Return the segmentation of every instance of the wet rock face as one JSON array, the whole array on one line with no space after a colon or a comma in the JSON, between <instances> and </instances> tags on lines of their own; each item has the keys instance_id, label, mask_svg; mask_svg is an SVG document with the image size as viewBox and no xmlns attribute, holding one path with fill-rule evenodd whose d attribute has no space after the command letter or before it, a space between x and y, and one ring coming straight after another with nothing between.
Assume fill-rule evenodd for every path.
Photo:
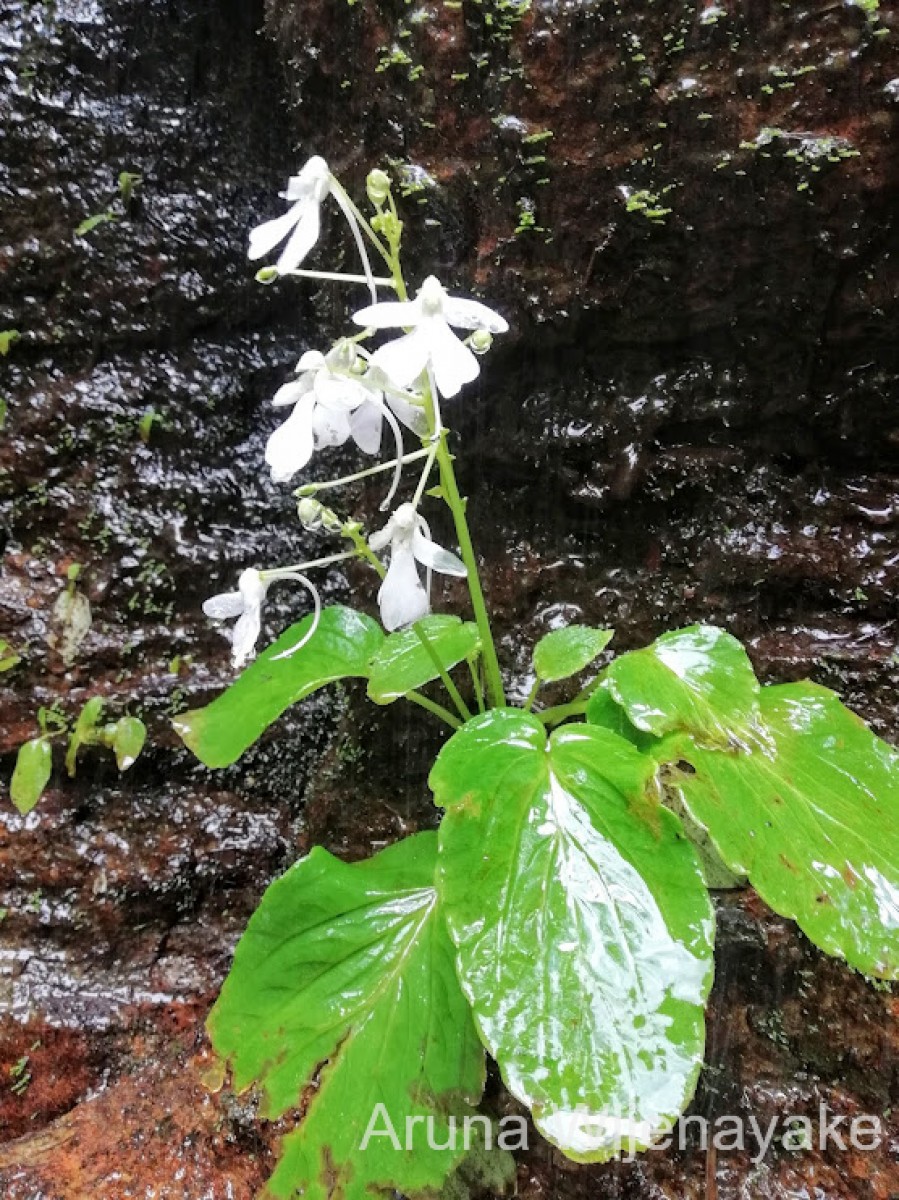
<instances>
[{"instance_id":1,"label":"wet rock face","mask_svg":"<svg viewBox=\"0 0 899 1200\"><path fill-rule=\"evenodd\" d=\"M424 780L439 739L417 714L367 713L355 734L332 699L310 701L229 772L204 772L175 744L167 717L213 693L228 679L227 647L198 609L249 563L297 560L318 546L296 527L288 489L271 487L261 469L265 437L278 418L264 406L303 348L341 333L346 310L335 291L255 286L244 256L246 228L281 209L274 193L306 155L323 152L358 194L369 166L395 161L403 176L413 278L436 268L448 283L483 293L509 316L514 332L488 357L480 384L447 411L466 449L459 462L512 685L524 690L529 644L563 617L616 626L619 651L676 625L711 618L742 637L765 678L816 677L899 741L895 620L899 468L895 181L896 93L889 6L629 4L400 4L177 0L5 0L2 33L4 162L0 169L0 326L23 333L1 364L9 407L0 437L0 633L24 659L0 680L0 778L9 779L15 747L33 734L39 704L73 717L92 693L149 720L150 748L127 776L89 750L72 782L58 768L42 806L25 822L7 807L0 828L0 1130L23 1140L0 1150L0 1192L14 1200L147 1196L248 1200L270 1171L273 1134L246 1105L201 1089L198 1026L265 883L315 841L350 859L436 821ZM895 1001L813 950L748 894L723 900L707 1069L694 1111L773 1115L882 1113L897 1102ZM530 1200L602 1195L628 1200L820 1197L883 1200L899 1188L889 1142L870 1154L708 1155L694 1143L629 1164L578 1168L539 1144L522 1159L518 1190ZM93 624L65 655L52 612L73 563ZM294 597L273 592L272 630L295 613ZM339 572L325 583L326 598L346 591ZM380 523L373 489L362 497L373 525ZM143 180L121 191L121 171Z\"/></svg>"},{"instance_id":2,"label":"wet rock face","mask_svg":"<svg viewBox=\"0 0 899 1200\"><path fill-rule=\"evenodd\" d=\"M490 517L479 543L499 566L493 598L508 600L510 625L551 626L559 604L619 628L619 649L703 614L746 638L760 670L770 678L815 677L839 688L887 735L899 727L894 681L899 423L896 410L899 230L890 196L896 180L895 11L886 5L652 4L427 4L412 8L360 0L335 24L329 6L267 0L268 25L289 65L294 125L307 150L328 154L359 183L370 164L393 162L404 179L412 259L486 295L512 317L513 335L497 348L480 392L459 405L468 485Z\"/></svg>"},{"instance_id":3,"label":"wet rock face","mask_svg":"<svg viewBox=\"0 0 899 1200\"><path fill-rule=\"evenodd\" d=\"M230 678L226 643L198 610L203 597L233 585L239 569L270 553L302 554L309 547L292 533L290 501L271 487L259 468L267 426L275 426L265 402L301 350L296 298L255 286L245 258L245 232L282 168L289 134L270 96L279 71L267 43L255 36L263 13L252 3L10 3L3 5L1 47L4 150L0 179L1 328L21 331L2 367L4 415L0 444L0 634L23 659L0 683L0 1127L3 1139L39 1134L23 1154L2 1159L0 1194L36 1195L30 1171L55 1140L41 1141L44 1126L120 1074L138 1069L138 1081L122 1103L134 1102L141 1139L161 1139L160 1160L135 1155L127 1185L147 1188L178 1179L195 1133L181 1109L166 1142L171 1103L139 1069L164 1060L175 1033L195 1030L227 967L233 944L269 879L294 856L303 785L329 728L328 701L291 720L294 736L277 751L259 750L238 769L212 779L178 749L167 718ZM26 822L11 809L6 791L17 745L37 732L37 709L55 706L70 721L93 693L107 697L109 714L139 713L151 727L148 751L123 778L105 754L83 751L76 780L65 778L60 744L54 776L39 808ZM178 1196L252 1194L256 1137L249 1133L246 1170L213 1143ZM76 1170L69 1162L40 1192L109 1198L137 1194L99 1161ZM53 610L73 564L81 565L75 590L90 604L91 623L67 653ZM117 185L122 171L142 177L127 200ZM91 1136L110 1138L116 1100ZM110 1164L127 1132L120 1125L108 1143ZM105 213L114 216L77 233L82 222Z\"/></svg>"},{"instance_id":4,"label":"wet rock face","mask_svg":"<svg viewBox=\"0 0 899 1200\"><path fill-rule=\"evenodd\" d=\"M298 128L310 146L363 169L373 159L398 161L413 205L423 208L445 264L481 281L494 297L515 297L532 320L551 321L558 308L601 312L604 341L679 340L702 331L726 331L739 320L743 339L787 321L791 331L817 339L826 321L844 337L871 323L871 308L891 301L887 277L871 270L896 243L888 217L897 108L890 32L896 13L817 0L800 10L781 5L622 4L591 0L574 5L486 1L409 7L363 0L333 22L330 6L268 0L269 26L290 63Z\"/></svg>"}]
</instances>

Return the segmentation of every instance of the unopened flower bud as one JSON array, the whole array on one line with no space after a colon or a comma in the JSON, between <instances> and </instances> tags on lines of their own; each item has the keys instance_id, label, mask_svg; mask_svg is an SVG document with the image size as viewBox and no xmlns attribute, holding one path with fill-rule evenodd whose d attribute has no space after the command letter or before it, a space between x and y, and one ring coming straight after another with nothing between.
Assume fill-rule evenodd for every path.
<instances>
[{"instance_id":1,"label":"unopened flower bud","mask_svg":"<svg viewBox=\"0 0 899 1200\"><path fill-rule=\"evenodd\" d=\"M322 521L322 525L326 532L334 534L341 533L343 529L344 523L338 515L330 508L323 506L321 515Z\"/></svg>"},{"instance_id":2,"label":"unopened flower bud","mask_svg":"<svg viewBox=\"0 0 899 1200\"><path fill-rule=\"evenodd\" d=\"M256 281L264 285L272 284L279 276L279 272L276 266L268 266L260 269L255 276Z\"/></svg>"},{"instance_id":3,"label":"unopened flower bud","mask_svg":"<svg viewBox=\"0 0 899 1200\"><path fill-rule=\"evenodd\" d=\"M468 340L472 350L477 354L486 354L490 349L493 342L493 336L487 329L478 329L471 334Z\"/></svg>"},{"instance_id":4,"label":"unopened flower bud","mask_svg":"<svg viewBox=\"0 0 899 1200\"><path fill-rule=\"evenodd\" d=\"M311 532L322 529L330 533L340 533L343 527L343 523L338 515L334 511L310 496L300 496L297 507L298 518L305 528Z\"/></svg>"},{"instance_id":5,"label":"unopened flower bud","mask_svg":"<svg viewBox=\"0 0 899 1200\"><path fill-rule=\"evenodd\" d=\"M367 194L370 201L376 208L381 208L390 193L391 185L389 177L382 169L373 169L368 175L366 181Z\"/></svg>"},{"instance_id":6,"label":"unopened flower bud","mask_svg":"<svg viewBox=\"0 0 899 1200\"><path fill-rule=\"evenodd\" d=\"M374 231L382 236L390 243L394 244L398 242L402 228L402 222L391 212L381 212L371 220L371 226Z\"/></svg>"},{"instance_id":7,"label":"unopened flower bud","mask_svg":"<svg viewBox=\"0 0 899 1200\"><path fill-rule=\"evenodd\" d=\"M303 526L310 531L314 531L322 527L324 506L318 501L311 497L304 497L299 500L297 507L298 518Z\"/></svg>"}]
</instances>

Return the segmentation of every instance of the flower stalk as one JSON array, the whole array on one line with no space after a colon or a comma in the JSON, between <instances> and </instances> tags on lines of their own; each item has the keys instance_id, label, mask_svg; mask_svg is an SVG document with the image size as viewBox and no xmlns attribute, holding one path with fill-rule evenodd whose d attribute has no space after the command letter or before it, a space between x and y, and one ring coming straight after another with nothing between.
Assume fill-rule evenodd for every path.
<instances>
[{"instance_id":1,"label":"flower stalk","mask_svg":"<svg viewBox=\"0 0 899 1200\"><path fill-rule=\"evenodd\" d=\"M313 631L321 609L319 594L301 572L355 558L365 560L382 579L378 597L382 621L388 631L413 627L418 635L463 723L473 714L419 620L429 612L432 572L465 577L480 643L480 659L469 663L478 711L505 705L504 687L466 513L466 502L460 493L441 412L441 397L453 397L480 372L477 356L488 351L493 335L509 328L503 317L478 301L450 295L433 275L427 278L411 300L399 260L403 228L386 173L374 170L367 179L367 192L376 214L369 222L320 157L313 157L287 185L288 211L251 231L250 258L258 260L281 246L276 266L258 272L264 282L278 274L367 285L372 303L352 316L361 331L334 344L326 354L310 349L300 358L293 378L274 397L275 406L290 408L288 419L269 436L265 455L275 482L288 482L316 452L353 441L363 453L378 454L385 422L392 433L397 449L389 461L321 483L308 483L295 489L300 519L308 530L337 533L351 541L352 549L291 566L244 572L238 592L224 594L207 603L208 615L239 617L232 639L236 664L251 656L260 627L259 615L268 585L291 578L309 589L315 604ZM393 471L393 478L381 510L390 508L400 486L404 466L424 460L411 500L398 505L382 530L367 536L358 520L345 520L313 499L317 493ZM329 198L338 206L352 233L364 274L309 269L302 264L319 239L321 205ZM440 485L430 493L442 499L451 512L461 559L432 540L428 524L419 511L436 464ZM399 421L421 438L421 449L405 454ZM409 697L456 727L457 719L426 697ZM377 331L397 330L372 352L361 345ZM373 275L369 247L384 261L388 277ZM397 300L379 303L377 288L391 288Z\"/></svg>"}]
</instances>

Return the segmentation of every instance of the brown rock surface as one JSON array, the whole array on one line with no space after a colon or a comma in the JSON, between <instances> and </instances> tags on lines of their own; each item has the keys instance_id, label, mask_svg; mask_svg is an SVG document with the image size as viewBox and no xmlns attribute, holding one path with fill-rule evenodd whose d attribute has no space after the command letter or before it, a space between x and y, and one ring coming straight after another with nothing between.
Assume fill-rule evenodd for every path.
<instances>
[{"instance_id":1,"label":"brown rock surface","mask_svg":"<svg viewBox=\"0 0 899 1200\"><path fill-rule=\"evenodd\" d=\"M388 4L268 0L265 16L277 48L260 39L262 4L200 0L2 0L1 326L24 334L1 364L10 408L0 438L0 633L24 658L0 683L0 778L9 779L15 747L35 732L36 707L58 704L70 719L93 693L149 720L150 748L126 777L88 750L73 782L58 771L33 817L0 817L0 1122L0 1194L12 1200L245 1200L266 1176L274 1134L246 1106L202 1089L199 1024L265 882L316 840L349 858L435 820L423 781L437 739L418 715L368 714L354 734L340 704L323 697L292 714L233 770L207 773L177 747L166 718L228 679L225 643L207 628L198 604L251 562L294 559L315 544L293 525L290 496L263 478L262 447L275 418L264 404L302 348L341 331L342 300L328 288L298 293L254 286L243 253L246 227L277 209L273 195L297 160L321 151L358 186L373 163L403 165L414 276L434 266L457 286L479 290L510 315L514 334L495 350L480 388L452 411L466 449L461 462L509 672L523 689L529 642L563 615L616 626L619 650L680 623L711 618L743 637L766 678L812 678L835 687L889 739L899 741L896 615L899 509L897 286L895 8L845 5L541 3ZM693 1110L705 1114L891 1113L898 1101L896 999L819 955L747 893L724 898L707 1070ZM888 1139L871 1154L772 1149L763 1162L695 1146L606 1167L574 1167L537 1142L520 1163L519 1192L530 1200L603 1196L621 1200L885 1200L899 1189L895 1118L887 1116ZM94 620L70 665L47 642L53 605L74 562ZM75 226L112 203L121 219L77 237ZM127 206L114 199L120 170L144 177ZM270 621L278 629L291 609L287 597Z\"/></svg>"}]
</instances>

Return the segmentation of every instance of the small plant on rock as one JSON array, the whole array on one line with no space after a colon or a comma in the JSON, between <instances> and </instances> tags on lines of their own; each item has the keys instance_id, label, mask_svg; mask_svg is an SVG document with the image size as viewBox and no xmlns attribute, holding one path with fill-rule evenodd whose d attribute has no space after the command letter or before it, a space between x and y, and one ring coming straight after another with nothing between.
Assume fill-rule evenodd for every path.
<instances>
[{"instance_id":1,"label":"small plant on rock","mask_svg":"<svg viewBox=\"0 0 899 1200\"><path fill-rule=\"evenodd\" d=\"M564 703L540 707L542 687L582 676L604 654L612 632L580 625L554 630L533 647L533 688L522 707L509 704L451 449L447 417L506 321L480 302L451 295L432 275L410 299L400 260L402 228L387 175L377 170L368 177L369 218L359 211L322 159L314 157L288 185L289 212L253 230L250 256L261 259L283 244L277 266L259 274L335 279L369 288L370 303L354 313L354 330L322 352L308 351L274 399L289 415L268 441L266 458L277 481L294 483L315 452L351 441L373 457L392 442L384 461L341 479L296 487L300 520L345 542L345 548L296 565L246 567L235 589L207 601L207 614L228 621L238 679L210 705L181 715L175 723L188 746L211 768L232 764L286 708L333 681L358 676L376 705L409 699L450 731L429 778L441 824L350 866L317 847L268 888L242 939L208 1026L214 1048L229 1063L236 1089L258 1085L268 1118L302 1110L265 1195L356 1200L395 1191L409 1197L438 1190L469 1153L521 1144L478 1114L488 1052L542 1134L575 1161L600 1161L650 1146L669 1131L694 1092L703 1059L705 1006L713 976L714 919L703 860L747 878L773 910L796 921L813 943L871 977L894 980L899 972L899 758L827 689L811 683L761 686L740 643L723 629L694 624L614 659ZM309 572L351 558L367 564L375 578L380 621L354 607L323 606ZM360 253L362 274L310 271L300 266L319 238L320 207L331 200L343 212ZM268 590L288 581L305 589L313 610L252 661ZM389 479L383 527L373 530L319 497L355 480ZM466 617L430 611L433 572L464 580L471 603ZM432 537L425 500L442 504L452 520L458 553ZM374 275L369 258L382 259L386 274Z\"/></svg>"}]
</instances>

